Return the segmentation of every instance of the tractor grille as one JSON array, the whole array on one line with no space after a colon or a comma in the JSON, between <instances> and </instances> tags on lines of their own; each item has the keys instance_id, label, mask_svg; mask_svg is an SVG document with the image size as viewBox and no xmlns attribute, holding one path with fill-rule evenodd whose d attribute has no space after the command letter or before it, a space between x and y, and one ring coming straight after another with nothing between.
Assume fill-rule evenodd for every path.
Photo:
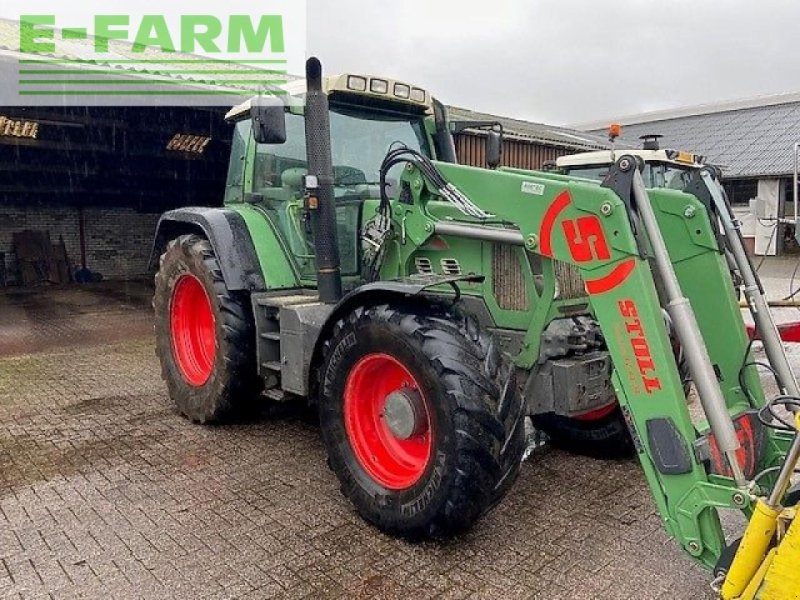
<instances>
[{"instance_id":1,"label":"tractor grille","mask_svg":"<svg viewBox=\"0 0 800 600\"><path fill-rule=\"evenodd\" d=\"M587 296L582 278L578 269L572 265L554 259L553 264L557 284L556 295L556 299L564 300L582 298Z\"/></svg>"},{"instance_id":2,"label":"tractor grille","mask_svg":"<svg viewBox=\"0 0 800 600\"><path fill-rule=\"evenodd\" d=\"M423 257L415 257L415 263L416 269L418 274L423 275L429 275L434 273L433 268L430 259Z\"/></svg>"},{"instance_id":3,"label":"tractor grille","mask_svg":"<svg viewBox=\"0 0 800 600\"><path fill-rule=\"evenodd\" d=\"M493 292L499 307L506 310L523 311L528 310L529 304L526 287L525 274L521 266L517 249L513 246L502 244L494 244L493 249ZM583 298L587 296L582 278L577 268L565 262L554 260L553 267L556 280L556 300L565 300Z\"/></svg>"},{"instance_id":4,"label":"tractor grille","mask_svg":"<svg viewBox=\"0 0 800 600\"><path fill-rule=\"evenodd\" d=\"M505 244L493 244L493 266L492 270L493 280L493 292L499 307L506 310L521 311L527 310L529 306L525 282L525 277L520 264L519 253L515 247Z\"/></svg>"},{"instance_id":5,"label":"tractor grille","mask_svg":"<svg viewBox=\"0 0 800 600\"><path fill-rule=\"evenodd\" d=\"M443 274L449 276L460 276L462 272L460 264L458 260L453 258L443 258L440 262Z\"/></svg>"}]
</instances>

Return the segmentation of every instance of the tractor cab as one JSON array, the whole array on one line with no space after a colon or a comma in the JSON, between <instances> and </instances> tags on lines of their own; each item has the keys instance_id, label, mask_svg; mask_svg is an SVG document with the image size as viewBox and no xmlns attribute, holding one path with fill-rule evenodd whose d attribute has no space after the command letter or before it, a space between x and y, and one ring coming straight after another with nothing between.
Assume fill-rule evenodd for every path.
<instances>
[{"instance_id":1,"label":"tractor cab","mask_svg":"<svg viewBox=\"0 0 800 600\"><path fill-rule=\"evenodd\" d=\"M330 106L330 131L336 218L341 271L345 280L358 278L362 261L361 234L365 222L372 216L380 198L380 170L382 162L392 148L405 146L431 159L453 160L453 148L441 147L452 143L444 121L443 110L427 91L407 83L381 78L346 74L327 78L322 83ZM246 203L267 214L288 250L301 281L313 284L316 272L312 230L305 204L308 169L303 98L306 93L306 80L298 80L284 85L285 141L274 143L258 143L253 133L253 106L259 99L252 99L232 109L225 118L235 124L225 203L231 205ZM387 176L389 192L397 185L400 169L398 165Z\"/></svg>"},{"instance_id":2,"label":"tractor cab","mask_svg":"<svg viewBox=\"0 0 800 600\"><path fill-rule=\"evenodd\" d=\"M618 157L624 154L640 158L644 164L642 176L647 188L660 188L684 190L689 183L694 172L706 166L704 157L688 152L669 149L642 149L626 150L605 150L582 153L560 157L556 162L558 171L571 176L576 176L596 180L603 180Z\"/></svg>"}]
</instances>

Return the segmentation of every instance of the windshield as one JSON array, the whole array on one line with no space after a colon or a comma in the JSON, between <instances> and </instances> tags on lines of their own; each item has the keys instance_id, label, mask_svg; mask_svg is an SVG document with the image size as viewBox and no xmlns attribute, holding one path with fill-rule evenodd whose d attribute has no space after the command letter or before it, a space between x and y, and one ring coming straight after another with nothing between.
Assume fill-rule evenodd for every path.
<instances>
[{"instance_id":1,"label":"windshield","mask_svg":"<svg viewBox=\"0 0 800 600\"><path fill-rule=\"evenodd\" d=\"M648 165L647 173L649 182L646 177L646 185L655 188L666 188L678 190L683 190L689 182L694 168L678 166L668 163L654 163Z\"/></svg>"},{"instance_id":2,"label":"windshield","mask_svg":"<svg viewBox=\"0 0 800 600\"><path fill-rule=\"evenodd\" d=\"M333 109L331 116L331 132L334 167L349 171L341 174L335 173L336 179L344 184L351 183L350 177L362 178L371 183L377 183L379 178L380 165L392 146L403 145L429 156L424 127L422 118L387 114L371 114L367 117L362 113L339 109Z\"/></svg>"},{"instance_id":3,"label":"windshield","mask_svg":"<svg viewBox=\"0 0 800 600\"><path fill-rule=\"evenodd\" d=\"M381 163L392 145L402 144L430 156L422 117L372 112L368 114L361 111L332 107L330 115L331 139L335 186L341 188L378 183ZM284 187L306 173L305 125L303 116L289 113L286 116L287 142L279 145L258 144L253 189L276 188ZM348 191L337 191L337 197ZM396 169L389 176L397 175Z\"/></svg>"},{"instance_id":4,"label":"windshield","mask_svg":"<svg viewBox=\"0 0 800 600\"><path fill-rule=\"evenodd\" d=\"M643 172L643 178L646 186L652 188L665 188L683 190L689 182L695 167L674 165L670 163L647 163ZM610 164L591 165L568 167L567 172L571 175L597 180L602 180L608 175Z\"/></svg>"}]
</instances>

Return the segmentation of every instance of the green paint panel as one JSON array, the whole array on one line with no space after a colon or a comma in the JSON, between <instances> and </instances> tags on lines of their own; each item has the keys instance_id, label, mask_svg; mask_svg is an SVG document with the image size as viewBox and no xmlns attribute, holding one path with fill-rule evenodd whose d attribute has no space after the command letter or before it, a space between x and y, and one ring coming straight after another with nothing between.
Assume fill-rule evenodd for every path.
<instances>
[{"instance_id":1,"label":"green paint panel","mask_svg":"<svg viewBox=\"0 0 800 600\"><path fill-rule=\"evenodd\" d=\"M244 204L229 204L228 208L237 212L242 215L252 237L268 289L287 289L300 287L299 278L287 251L266 215L254 207Z\"/></svg>"}]
</instances>

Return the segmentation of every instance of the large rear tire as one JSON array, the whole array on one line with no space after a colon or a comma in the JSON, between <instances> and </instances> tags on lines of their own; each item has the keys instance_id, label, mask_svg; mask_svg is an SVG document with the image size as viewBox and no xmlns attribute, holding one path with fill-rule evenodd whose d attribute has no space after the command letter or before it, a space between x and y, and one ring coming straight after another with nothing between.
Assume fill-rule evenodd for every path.
<instances>
[{"instance_id":1,"label":"large rear tire","mask_svg":"<svg viewBox=\"0 0 800 600\"><path fill-rule=\"evenodd\" d=\"M155 278L154 307L157 350L170 397L180 413L195 422L208 424L220 422L248 404L261 391L256 369L254 323L247 296L231 292L226 287L217 258L208 240L197 235L185 235L169 242L165 252L161 257L159 270Z\"/></svg>"},{"instance_id":2,"label":"large rear tire","mask_svg":"<svg viewBox=\"0 0 800 600\"><path fill-rule=\"evenodd\" d=\"M342 491L365 519L387 533L413 538L448 537L465 530L503 498L517 476L524 448L524 408L510 364L502 355L492 338L481 331L474 320L434 306L406 307L383 305L357 309L335 325L330 339L325 343L320 382L319 410L322 434L329 456L329 464L339 479Z\"/></svg>"}]
</instances>

